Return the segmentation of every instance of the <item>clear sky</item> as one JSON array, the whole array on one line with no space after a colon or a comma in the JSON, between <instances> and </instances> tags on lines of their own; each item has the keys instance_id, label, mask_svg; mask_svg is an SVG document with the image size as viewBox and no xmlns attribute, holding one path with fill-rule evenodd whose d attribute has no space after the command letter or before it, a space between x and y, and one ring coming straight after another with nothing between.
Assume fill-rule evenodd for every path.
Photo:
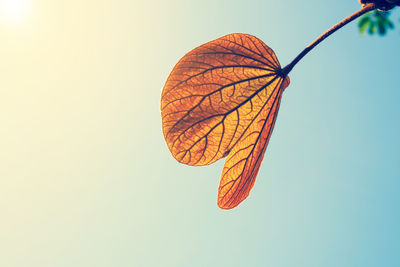
<instances>
[{"instance_id":1,"label":"clear sky","mask_svg":"<svg viewBox=\"0 0 400 267\"><path fill-rule=\"evenodd\" d=\"M112 267L200 266L349 267L400 267L400 141L399 137L400 93L400 33L399 10L392 11L396 29L383 38L359 35L356 23L350 24L319 45L296 66L290 75L291 83L284 93L276 125L254 188L249 197L237 209L225 211L216 207L217 189L223 161L204 167L190 167L177 163L170 154L164 141L161 128L160 107L161 90L170 71L184 54L198 45L233 32L249 33L260 38L275 51L282 65L288 64L306 45L332 25L359 8L358 0L318 1L273 0L247 1L190 0L152 1L118 0L109 1L0 0L0 266L15 267Z\"/></svg>"}]
</instances>

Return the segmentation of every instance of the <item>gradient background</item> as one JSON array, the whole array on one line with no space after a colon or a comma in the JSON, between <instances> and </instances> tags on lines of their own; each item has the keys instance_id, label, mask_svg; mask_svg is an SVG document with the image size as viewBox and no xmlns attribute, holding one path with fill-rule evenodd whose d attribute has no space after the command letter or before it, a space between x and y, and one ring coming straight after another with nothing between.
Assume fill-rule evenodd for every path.
<instances>
[{"instance_id":1,"label":"gradient background","mask_svg":"<svg viewBox=\"0 0 400 267\"><path fill-rule=\"evenodd\" d=\"M177 163L169 153L161 131L160 94L169 72L184 54L198 45L232 32L245 32L259 37L275 51L282 65L288 64L306 45L332 25L359 8L358 0L265 1L134 1L130 0L108 1L96 0L76 1L31 0L23 18L15 22L2 16L0 25L0 267L111 266L272 266L337 267L400 266L400 142L399 135L400 93L399 86L400 38L399 9L392 12L397 28L384 38L359 35L356 22L348 25L321 44L301 61L290 75L291 83L284 93L277 122L255 186L247 200L234 210L222 211L216 205L217 191L223 160L207 167L190 167Z\"/></svg>"}]
</instances>

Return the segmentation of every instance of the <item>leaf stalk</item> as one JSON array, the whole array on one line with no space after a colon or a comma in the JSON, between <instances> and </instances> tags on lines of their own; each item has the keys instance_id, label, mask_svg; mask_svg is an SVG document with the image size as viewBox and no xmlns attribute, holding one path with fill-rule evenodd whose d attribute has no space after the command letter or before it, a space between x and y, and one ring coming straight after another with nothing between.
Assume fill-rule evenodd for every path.
<instances>
[{"instance_id":1,"label":"leaf stalk","mask_svg":"<svg viewBox=\"0 0 400 267\"><path fill-rule=\"evenodd\" d=\"M352 14L333 26L317 38L304 49L293 61L282 69L280 73L281 76L284 77L288 75L296 64L307 54L315 47L324 40L332 34L347 24L351 22L366 13L373 10L378 8L378 6L374 3L368 3L363 5L361 9Z\"/></svg>"}]
</instances>

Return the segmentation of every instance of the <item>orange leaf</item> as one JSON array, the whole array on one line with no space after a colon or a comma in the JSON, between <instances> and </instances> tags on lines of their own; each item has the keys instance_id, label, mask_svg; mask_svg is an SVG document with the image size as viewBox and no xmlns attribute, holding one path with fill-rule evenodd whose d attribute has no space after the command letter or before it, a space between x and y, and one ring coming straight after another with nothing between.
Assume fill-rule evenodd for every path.
<instances>
[{"instance_id":1,"label":"orange leaf","mask_svg":"<svg viewBox=\"0 0 400 267\"><path fill-rule=\"evenodd\" d=\"M274 88L272 93L269 97L266 104L263 109L241 138L238 143L229 154L224 166L221 178L218 195L218 204L220 208L227 209L234 208L249 195L249 193L253 186L260 167L261 162L274 126L278 111L283 90L289 83L289 78L287 77L284 85L278 84Z\"/></svg>"},{"instance_id":2,"label":"orange leaf","mask_svg":"<svg viewBox=\"0 0 400 267\"><path fill-rule=\"evenodd\" d=\"M205 44L191 51L182 58L173 69L163 89L161 101L161 108L164 137L173 156L180 162L190 165L205 165L210 164L223 157L229 155L222 175L218 200L219 207L230 208L235 206L247 196L254 183L278 110L282 92L289 85L289 79L282 75L280 65L273 51L260 40L254 36L243 34L230 34Z\"/></svg>"}]
</instances>

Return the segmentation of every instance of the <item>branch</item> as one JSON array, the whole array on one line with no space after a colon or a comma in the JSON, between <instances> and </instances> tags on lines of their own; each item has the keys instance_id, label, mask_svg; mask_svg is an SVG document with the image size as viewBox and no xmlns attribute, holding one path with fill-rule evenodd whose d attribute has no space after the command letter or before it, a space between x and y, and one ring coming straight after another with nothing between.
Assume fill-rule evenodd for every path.
<instances>
[{"instance_id":1,"label":"branch","mask_svg":"<svg viewBox=\"0 0 400 267\"><path fill-rule=\"evenodd\" d=\"M368 12L377 8L377 5L374 3L368 3L364 5L363 5L361 9L347 17L332 27L316 39L303 50L292 62L282 69L280 74L283 78L284 77L289 74L289 73L298 62L315 47L324 40L332 34L347 24L364 14Z\"/></svg>"}]
</instances>

